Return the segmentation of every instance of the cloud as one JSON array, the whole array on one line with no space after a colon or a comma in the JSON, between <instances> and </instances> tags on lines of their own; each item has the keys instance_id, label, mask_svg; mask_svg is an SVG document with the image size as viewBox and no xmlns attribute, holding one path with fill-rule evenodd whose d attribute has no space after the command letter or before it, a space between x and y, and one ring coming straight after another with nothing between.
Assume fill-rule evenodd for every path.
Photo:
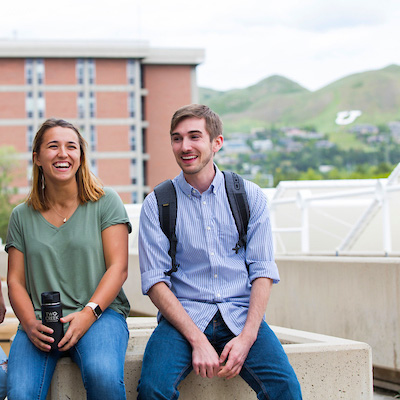
<instances>
[{"instance_id":1,"label":"cloud","mask_svg":"<svg viewBox=\"0 0 400 400\"><path fill-rule=\"evenodd\" d=\"M204 63L198 67L198 81L200 85L222 90L250 85L273 74L283 75L313 90L350 73L382 67L391 63L400 63L400 56L397 51L399 34L400 4L397 0L284 0L273 1L245 0L204 0L200 3L181 0L115 0L111 3L107 0L71 0L61 3L48 0L15 0L3 3L0 18L0 37L13 37L15 32L20 39L38 38L59 39L113 39L146 40L154 47L175 47L204 48L206 58Z\"/></svg>"}]
</instances>

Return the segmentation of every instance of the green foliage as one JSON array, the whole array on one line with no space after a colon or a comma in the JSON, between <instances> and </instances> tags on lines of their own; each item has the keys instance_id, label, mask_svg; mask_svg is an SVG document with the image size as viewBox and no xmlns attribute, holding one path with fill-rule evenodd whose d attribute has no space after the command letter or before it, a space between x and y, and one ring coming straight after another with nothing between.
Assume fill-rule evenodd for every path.
<instances>
[{"instance_id":1,"label":"green foliage","mask_svg":"<svg viewBox=\"0 0 400 400\"><path fill-rule=\"evenodd\" d=\"M224 122L226 133L240 131L243 126L251 127L249 123L243 124L244 120L254 120L252 127L275 125L279 127L286 126L312 126L318 131L324 133L331 132L331 139L336 142L334 136L340 133L340 128L334 122L339 111L359 109L362 113L355 123L368 123L376 125L385 125L390 121L399 120L400 98L400 66L392 65L381 70L369 71L348 76L333 83L317 91L311 92L292 81L281 76L272 76L248 88L231 90L223 92L206 89L200 89L200 102L208 105L221 116Z\"/></svg>"},{"instance_id":2,"label":"green foliage","mask_svg":"<svg viewBox=\"0 0 400 400\"><path fill-rule=\"evenodd\" d=\"M17 191L16 188L11 188L10 185L12 181L12 172L16 165L16 161L14 157L15 153L14 149L10 147L0 147L0 237L4 242L6 237L8 224L9 219L11 212L15 205L12 201L12 196L16 194Z\"/></svg>"}]
</instances>

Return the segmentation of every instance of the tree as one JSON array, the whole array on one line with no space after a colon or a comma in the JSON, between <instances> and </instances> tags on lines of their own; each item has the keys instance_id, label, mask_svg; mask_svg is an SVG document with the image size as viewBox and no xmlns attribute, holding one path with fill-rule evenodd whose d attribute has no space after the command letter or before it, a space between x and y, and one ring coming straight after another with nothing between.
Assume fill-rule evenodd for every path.
<instances>
[{"instance_id":1,"label":"tree","mask_svg":"<svg viewBox=\"0 0 400 400\"><path fill-rule=\"evenodd\" d=\"M0 238L5 242L7 231L9 218L12 210L15 205L12 201L12 197L17 193L17 189L10 186L13 179L12 172L15 168L17 164L15 157L16 152L12 147L6 146L8 147L0 147Z\"/></svg>"}]
</instances>

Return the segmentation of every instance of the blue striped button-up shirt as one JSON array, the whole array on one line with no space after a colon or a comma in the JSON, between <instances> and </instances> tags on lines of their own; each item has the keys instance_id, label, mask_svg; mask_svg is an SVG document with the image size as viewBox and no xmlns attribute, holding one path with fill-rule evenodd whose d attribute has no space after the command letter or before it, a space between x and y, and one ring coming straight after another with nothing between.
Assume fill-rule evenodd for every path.
<instances>
[{"instance_id":1,"label":"blue striped button-up shirt","mask_svg":"<svg viewBox=\"0 0 400 400\"><path fill-rule=\"evenodd\" d=\"M279 280L278 270L273 257L272 237L266 197L258 186L251 182L244 180L250 211L246 250L242 247L237 254L232 250L238 240L238 233L226 194L223 173L216 166L216 175L208 190L201 194L187 183L182 172L173 181L176 190L178 207L176 233L178 241L176 259L180 267L169 277L164 274L171 266L171 259L168 254L169 242L160 227L157 203L154 192L148 195L143 203L140 219L139 240L139 257L143 292L145 295L153 285L159 282L165 282L170 288L199 329L203 332L214 315L219 309L226 324L236 336L241 332L245 324L250 300L251 283L255 278L264 277L271 278L276 284ZM246 267L246 262L249 266L249 272Z\"/></svg>"}]
</instances>

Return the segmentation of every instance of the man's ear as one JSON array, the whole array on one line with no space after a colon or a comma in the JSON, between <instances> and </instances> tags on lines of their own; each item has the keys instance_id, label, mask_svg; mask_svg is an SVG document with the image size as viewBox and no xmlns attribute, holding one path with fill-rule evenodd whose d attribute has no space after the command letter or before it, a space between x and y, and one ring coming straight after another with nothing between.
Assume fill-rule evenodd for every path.
<instances>
[{"instance_id":1,"label":"man's ear","mask_svg":"<svg viewBox=\"0 0 400 400\"><path fill-rule=\"evenodd\" d=\"M220 135L213 139L213 146L212 144L213 153L217 153L221 148L223 144L224 139L222 135Z\"/></svg>"}]
</instances>

